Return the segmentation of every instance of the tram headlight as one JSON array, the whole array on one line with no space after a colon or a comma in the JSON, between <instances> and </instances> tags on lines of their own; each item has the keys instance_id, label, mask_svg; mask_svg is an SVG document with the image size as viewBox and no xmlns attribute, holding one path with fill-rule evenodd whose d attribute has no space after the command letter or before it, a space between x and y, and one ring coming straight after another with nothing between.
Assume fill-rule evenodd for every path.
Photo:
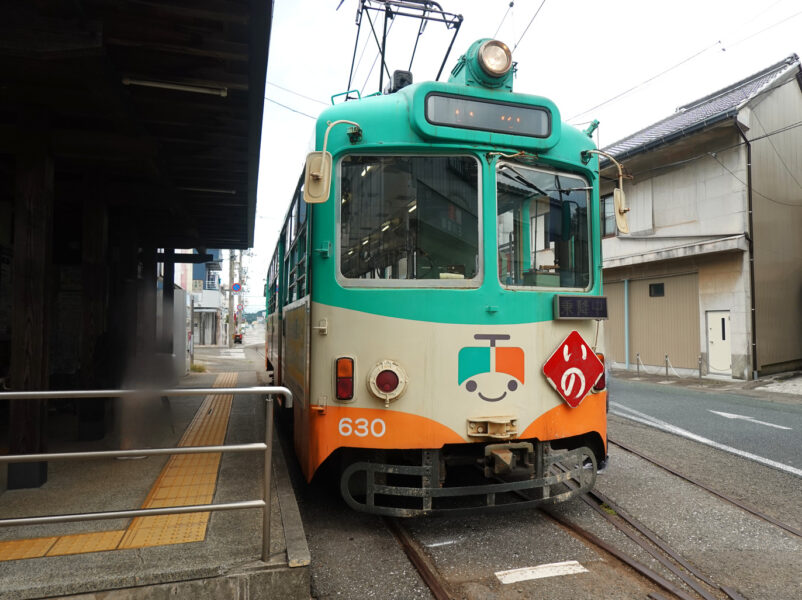
<instances>
[{"instance_id":1,"label":"tram headlight","mask_svg":"<svg viewBox=\"0 0 802 600\"><path fill-rule=\"evenodd\" d=\"M500 77L506 74L512 66L512 61L511 52L507 45L500 41L494 40L489 40L480 47L478 53L479 63L482 69L489 75L493 77Z\"/></svg>"},{"instance_id":2,"label":"tram headlight","mask_svg":"<svg viewBox=\"0 0 802 600\"><path fill-rule=\"evenodd\" d=\"M405 371L397 362L390 360L383 360L376 364L368 374L366 382L368 388L372 395L379 399L384 401L386 406L391 402L400 397L405 391L408 379Z\"/></svg>"}]
</instances>

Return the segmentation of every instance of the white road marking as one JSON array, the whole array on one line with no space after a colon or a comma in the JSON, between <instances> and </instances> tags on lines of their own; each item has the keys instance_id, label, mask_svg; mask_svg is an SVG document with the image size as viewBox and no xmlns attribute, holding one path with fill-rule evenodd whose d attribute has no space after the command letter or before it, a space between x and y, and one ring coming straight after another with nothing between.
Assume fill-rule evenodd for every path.
<instances>
[{"instance_id":1,"label":"white road marking","mask_svg":"<svg viewBox=\"0 0 802 600\"><path fill-rule=\"evenodd\" d=\"M802 470L791 466L713 441L650 416L615 402L610 402L611 408L620 410L610 410L618 416L642 423L673 434L690 439L717 449L734 454L797 476L802 477Z\"/></svg>"},{"instance_id":2,"label":"white road marking","mask_svg":"<svg viewBox=\"0 0 802 600\"><path fill-rule=\"evenodd\" d=\"M792 430L792 428L771 423L761 421L754 418L754 417L722 412L711 410L709 412L716 414L729 419L738 419L771 427L784 430Z\"/></svg>"},{"instance_id":3,"label":"white road marking","mask_svg":"<svg viewBox=\"0 0 802 600\"><path fill-rule=\"evenodd\" d=\"M497 572L495 574L498 579L504 584L508 584L537 579L564 575L584 573L589 571L576 561L565 561L567 562L554 563Z\"/></svg>"}]
</instances>

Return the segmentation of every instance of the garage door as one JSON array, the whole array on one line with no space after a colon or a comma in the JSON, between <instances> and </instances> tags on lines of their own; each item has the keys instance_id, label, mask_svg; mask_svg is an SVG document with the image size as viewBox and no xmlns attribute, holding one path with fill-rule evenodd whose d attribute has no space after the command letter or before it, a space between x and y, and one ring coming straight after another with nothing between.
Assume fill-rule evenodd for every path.
<instances>
[{"instance_id":1,"label":"garage door","mask_svg":"<svg viewBox=\"0 0 802 600\"><path fill-rule=\"evenodd\" d=\"M698 273L630 281L630 360L634 364L636 352L640 354L643 363L649 365L663 365L666 353L674 367L697 368L700 349Z\"/></svg>"}]
</instances>

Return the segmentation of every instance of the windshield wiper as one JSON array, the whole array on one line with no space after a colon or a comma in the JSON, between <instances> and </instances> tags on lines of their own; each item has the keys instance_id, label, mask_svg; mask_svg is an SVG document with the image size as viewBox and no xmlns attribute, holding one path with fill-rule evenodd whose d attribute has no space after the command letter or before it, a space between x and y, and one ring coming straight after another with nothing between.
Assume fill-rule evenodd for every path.
<instances>
[{"instance_id":1,"label":"windshield wiper","mask_svg":"<svg viewBox=\"0 0 802 600\"><path fill-rule=\"evenodd\" d=\"M548 193L537 186L531 182L522 175L516 170L510 166L506 164L502 164L499 168L499 170L503 169L507 169L511 171L516 175L512 178L521 183L534 190L540 194L544 196L548 196Z\"/></svg>"}]
</instances>

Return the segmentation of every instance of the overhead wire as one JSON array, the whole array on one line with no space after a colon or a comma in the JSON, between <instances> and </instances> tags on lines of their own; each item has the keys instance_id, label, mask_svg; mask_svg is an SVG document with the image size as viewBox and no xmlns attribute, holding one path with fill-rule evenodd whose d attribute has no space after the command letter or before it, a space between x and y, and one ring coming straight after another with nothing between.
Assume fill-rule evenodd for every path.
<instances>
[{"instance_id":1,"label":"overhead wire","mask_svg":"<svg viewBox=\"0 0 802 600\"><path fill-rule=\"evenodd\" d=\"M784 24L793 19L801 15L802 15L802 11L799 11L776 22L758 31L743 38L728 46L728 48L732 48L746 41L780 25Z\"/></svg>"},{"instance_id":2,"label":"overhead wire","mask_svg":"<svg viewBox=\"0 0 802 600\"><path fill-rule=\"evenodd\" d=\"M510 1L506 11L494 34L493 38L496 39L501 28L512 7L514 6L514 1Z\"/></svg>"},{"instance_id":3,"label":"overhead wire","mask_svg":"<svg viewBox=\"0 0 802 600\"><path fill-rule=\"evenodd\" d=\"M802 185L800 182L788 166L786 162L776 147L772 139L772 136L768 136L766 139L768 140L772 148L786 171L791 177L799 188L802 189ZM753 111L752 113L763 131L766 131L756 112Z\"/></svg>"},{"instance_id":4,"label":"overhead wire","mask_svg":"<svg viewBox=\"0 0 802 600\"><path fill-rule=\"evenodd\" d=\"M538 8L522 34L518 41L513 48L513 53L515 50L523 39L537 16L545 4L546 0L543 0Z\"/></svg>"},{"instance_id":5,"label":"overhead wire","mask_svg":"<svg viewBox=\"0 0 802 600\"><path fill-rule=\"evenodd\" d=\"M699 51L655 75L614 96L598 104L567 119L569 121L586 114L618 99L645 85L683 65L718 45L721 45L721 41L719 40L713 44Z\"/></svg>"},{"instance_id":6,"label":"overhead wire","mask_svg":"<svg viewBox=\"0 0 802 600\"><path fill-rule=\"evenodd\" d=\"M264 97L265 100L272 103L282 107L293 112L309 118L316 120L317 117L308 114L299 110L293 108L270 98Z\"/></svg>"},{"instance_id":7,"label":"overhead wire","mask_svg":"<svg viewBox=\"0 0 802 600\"><path fill-rule=\"evenodd\" d=\"M668 73L703 54L712 48L720 45L723 52L729 48L733 48L745 41L763 33L796 17L802 15L802 10L781 20L767 27L745 37L732 44L726 46L719 40L709 46L663 71L632 87L627 90L616 95L595 106L574 115L565 120L569 122L576 118L584 115L616 100ZM777 2L750 18L750 22L766 12L782 0Z\"/></svg>"},{"instance_id":8,"label":"overhead wire","mask_svg":"<svg viewBox=\"0 0 802 600\"><path fill-rule=\"evenodd\" d=\"M377 55L374 59L368 74L362 87L360 93L364 92L365 88L366 88L371 76L377 60L381 57L381 44L378 39L373 23L370 17L369 13L365 13L371 26L371 31L373 32L374 38L379 48ZM395 19L392 20L385 36L385 41L396 21ZM390 75L389 70L383 61L382 67L386 69L388 77L389 79Z\"/></svg>"},{"instance_id":9,"label":"overhead wire","mask_svg":"<svg viewBox=\"0 0 802 600\"><path fill-rule=\"evenodd\" d=\"M330 103L308 96L292 90L270 81L266 81L267 84L282 90L289 93L322 105L326 106L330 106Z\"/></svg>"}]
</instances>

